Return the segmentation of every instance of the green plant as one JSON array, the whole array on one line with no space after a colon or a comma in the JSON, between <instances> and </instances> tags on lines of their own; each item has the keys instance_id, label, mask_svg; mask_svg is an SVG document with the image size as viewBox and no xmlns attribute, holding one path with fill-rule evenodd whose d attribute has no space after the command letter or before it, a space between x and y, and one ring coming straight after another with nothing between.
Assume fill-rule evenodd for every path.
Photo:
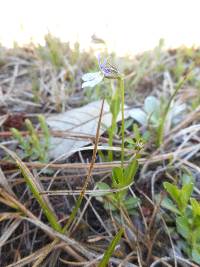
<instances>
[{"instance_id":1,"label":"green plant","mask_svg":"<svg viewBox=\"0 0 200 267\"><path fill-rule=\"evenodd\" d=\"M37 52L39 56L42 60L51 62L52 66L54 66L56 69L64 66L64 46L59 39L59 38L54 37L51 33L49 33L45 35L45 47L38 45L37 50Z\"/></svg>"},{"instance_id":2,"label":"green plant","mask_svg":"<svg viewBox=\"0 0 200 267\"><path fill-rule=\"evenodd\" d=\"M112 241L105 252L103 257L101 261L98 265L98 267L104 267L108 266L109 260L112 255L113 252L116 246L120 240L122 235L124 231L124 230L125 229L121 228L118 233L117 233Z\"/></svg>"},{"instance_id":3,"label":"green plant","mask_svg":"<svg viewBox=\"0 0 200 267\"><path fill-rule=\"evenodd\" d=\"M138 167L138 160L140 157L140 151L143 147L145 141L143 137L141 136L137 125L135 123L133 126L134 135L135 135L134 139L130 138L125 138L125 142L129 144L129 146L136 151L136 153L133 160L131 160L127 167L122 166L113 168L111 177L112 183L110 187L107 183L101 182L97 183L97 189L105 191L106 189L107 193L98 194L96 198L100 201L104 203L104 208L108 210L117 211L122 207L127 210L129 214L134 214L137 206L140 200L134 196L129 196L128 191L129 186L134 182L134 178L136 174Z\"/></svg>"},{"instance_id":4,"label":"green plant","mask_svg":"<svg viewBox=\"0 0 200 267\"><path fill-rule=\"evenodd\" d=\"M52 64L56 67L60 67L64 65L64 60L62 50L62 45L59 39L54 37L49 33L45 37L46 44L48 48L49 56L50 59Z\"/></svg>"},{"instance_id":5,"label":"green plant","mask_svg":"<svg viewBox=\"0 0 200 267\"><path fill-rule=\"evenodd\" d=\"M12 128L11 131L14 137L19 143L19 144L23 151L22 158L29 158L29 157L33 160L38 160L42 162L47 162L48 158L48 151L50 144L50 135L49 130L44 117L41 115L39 115L38 118L41 130L42 137L40 137L39 133L36 131L31 121L28 119L25 120L25 124L28 131L28 135L24 137L18 129Z\"/></svg>"},{"instance_id":6,"label":"green plant","mask_svg":"<svg viewBox=\"0 0 200 267\"><path fill-rule=\"evenodd\" d=\"M131 161L127 167L117 167L113 168L112 173L111 179L112 181L112 185L110 186L106 183L101 182L97 183L97 188L101 191L102 189L104 193L95 193L97 201L98 200L104 203L104 208L108 210L117 211L121 208L127 210L129 214L134 214L137 206L139 202L138 198L133 196L129 196L128 193L129 186L133 183L135 175L137 171L138 167L138 159L139 155L137 155L134 160Z\"/></svg>"},{"instance_id":7,"label":"green plant","mask_svg":"<svg viewBox=\"0 0 200 267\"><path fill-rule=\"evenodd\" d=\"M177 121L177 116L181 114L185 108L185 104L181 104L173 103L173 101L178 92L189 77L190 73L184 77L184 78L179 81L174 90L174 91L167 102L164 98L159 99L154 96L148 96L145 100L143 109L137 108L132 110L131 113L133 118L138 122L144 126L149 127L155 134L155 139L157 146L160 146L163 142L164 135L165 125L169 123L173 123L173 121Z\"/></svg>"},{"instance_id":8,"label":"green plant","mask_svg":"<svg viewBox=\"0 0 200 267\"><path fill-rule=\"evenodd\" d=\"M138 203L138 199L135 197L129 197L127 193L128 193L128 188L131 184L137 171L138 165L138 159L140 156L140 151L141 147L136 147L136 151L135 158L129 163L127 167L124 167L124 159L125 155L124 151L125 143L125 133L124 102L124 80L123 75L119 73L117 69L105 60L101 63L100 58L98 58L100 71L95 73L88 73L83 76L83 80L84 82L82 86L83 88L88 86L93 87L102 81L104 77L110 79L114 79L118 81L118 87L114 94L113 94L109 103L110 105L110 111L112 115L112 120L110 129L108 130L109 136L109 144L111 147L113 140L113 136L117 125L116 121L121 107L121 114L122 118L121 127L121 137L122 141L121 148L121 166L113 168L112 173L111 180L112 178L112 184L111 189L108 184L104 183L98 183L97 186L98 189L107 191L105 196L98 194L97 199L104 202L104 208L110 208L113 210L117 210L122 207L126 209L131 214ZM109 152L108 157L109 161L113 159L113 156L111 152ZM139 139L138 131L137 136Z\"/></svg>"},{"instance_id":9,"label":"green plant","mask_svg":"<svg viewBox=\"0 0 200 267\"><path fill-rule=\"evenodd\" d=\"M129 137L125 138L126 147L132 149L136 150L141 149L143 148L145 143L149 140L150 135L149 131L146 131L142 134L141 134L138 126L135 122L132 127L132 131L134 134L134 138Z\"/></svg>"},{"instance_id":10,"label":"green plant","mask_svg":"<svg viewBox=\"0 0 200 267\"><path fill-rule=\"evenodd\" d=\"M177 186L167 182L164 183L164 187L170 196L170 199L167 198L163 200L162 206L170 210L174 213L176 220L176 227L178 232L182 237L186 241L181 243L182 248L194 262L200 264L200 203L195 199L191 197L192 195L194 185L191 177L187 175L183 175L182 179L183 183L182 187L180 188Z\"/></svg>"},{"instance_id":11,"label":"green plant","mask_svg":"<svg viewBox=\"0 0 200 267\"><path fill-rule=\"evenodd\" d=\"M34 102L39 103L40 97L40 86L39 79L38 79L36 70L32 69L31 68L31 73L30 73L32 84L32 88L33 98Z\"/></svg>"}]
</instances>

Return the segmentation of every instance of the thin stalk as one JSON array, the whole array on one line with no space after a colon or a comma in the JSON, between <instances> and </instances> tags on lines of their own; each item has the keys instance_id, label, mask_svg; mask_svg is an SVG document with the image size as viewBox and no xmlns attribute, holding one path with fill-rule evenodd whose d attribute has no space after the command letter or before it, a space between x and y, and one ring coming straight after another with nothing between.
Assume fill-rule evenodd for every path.
<instances>
[{"instance_id":1,"label":"thin stalk","mask_svg":"<svg viewBox=\"0 0 200 267\"><path fill-rule=\"evenodd\" d=\"M186 82L187 82L190 77L191 71L193 70L189 70L189 71L178 83L176 87L174 92L170 98L164 111L163 117L158 128L158 137L157 142L159 147L162 144L164 135L164 130L165 124L169 110L170 110L171 104L173 100L177 94L178 92L184 84Z\"/></svg>"},{"instance_id":2,"label":"thin stalk","mask_svg":"<svg viewBox=\"0 0 200 267\"><path fill-rule=\"evenodd\" d=\"M113 138L116 127L116 119L113 115L112 117L112 121L111 128L109 130L109 138L108 143L110 147L113 145ZM113 161L113 154L112 150L109 150L108 153L108 158L109 162Z\"/></svg>"},{"instance_id":3,"label":"thin stalk","mask_svg":"<svg viewBox=\"0 0 200 267\"><path fill-rule=\"evenodd\" d=\"M84 185L80 194L77 201L76 202L75 206L72 211L66 224L63 228L62 231L62 233L64 233L68 232L69 228L73 221L74 221L79 209L84 198L85 192L87 189L87 188L92 172L95 162L96 158L97 148L99 140L100 134L101 119L102 119L104 103L104 99L103 99L99 117L99 119L96 134L95 144L93 152L92 159L88 172Z\"/></svg>"},{"instance_id":4,"label":"thin stalk","mask_svg":"<svg viewBox=\"0 0 200 267\"><path fill-rule=\"evenodd\" d=\"M125 144L124 139L125 126L124 115L124 80L121 76L119 79L119 85L121 93L121 107L122 121L121 130L122 134L122 138L121 153L121 165L123 168L124 164L124 142Z\"/></svg>"}]
</instances>

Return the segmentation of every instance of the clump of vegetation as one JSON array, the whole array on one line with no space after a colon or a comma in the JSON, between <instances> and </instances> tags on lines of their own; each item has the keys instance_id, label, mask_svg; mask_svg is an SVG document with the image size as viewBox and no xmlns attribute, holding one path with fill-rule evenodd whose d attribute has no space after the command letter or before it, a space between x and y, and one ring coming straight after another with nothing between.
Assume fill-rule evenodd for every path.
<instances>
[{"instance_id":1,"label":"clump of vegetation","mask_svg":"<svg viewBox=\"0 0 200 267\"><path fill-rule=\"evenodd\" d=\"M21 158L29 158L32 160L38 160L42 162L47 162L48 160L48 152L50 144L50 133L44 117L45 116L39 115L38 118L40 126L41 131L39 136L38 131L36 131L31 121L28 119L25 120L25 124L27 129L27 133L25 137L20 133L20 131L15 128L11 128L11 132L12 132L14 138L18 141L23 153ZM41 135L43 136L41 138L40 135Z\"/></svg>"},{"instance_id":2,"label":"clump of vegetation","mask_svg":"<svg viewBox=\"0 0 200 267\"><path fill-rule=\"evenodd\" d=\"M1 249L0 266L39 266L68 266L81 265L110 266L151 267L163 264L173 266L197 266L200 262L200 238L199 167L199 127L200 99L199 95L200 61L199 49L181 47L176 50L165 50L163 39L154 50L132 58L128 57L120 58L113 54L108 58L106 48L101 58L96 61L93 51L83 52L77 43L73 48L49 34L46 37L46 46L20 48L16 46L12 51L3 51L0 56L6 64L0 70L0 77L2 96L0 100L1 124L0 135L1 141L0 145L2 158L0 162L0 200L2 207L0 211ZM95 137L70 131L50 131L45 120L46 115L58 113L103 98ZM93 140L93 152L86 147L84 152L79 151L71 156L58 162L50 159L51 136L81 140ZM111 123L102 137L100 137L104 102L108 103ZM18 119L29 113L35 120L26 119L24 124ZM7 54L15 54L14 61ZM7 116L8 111L14 114Z\"/></svg>"},{"instance_id":3,"label":"clump of vegetation","mask_svg":"<svg viewBox=\"0 0 200 267\"><path fill-rule=\"evenodd\" d=\"M172 211L176 218L176 226L178 233L182 236L185 241L180 240L179 242L180 246L188 255L195 262L200 264L200 240L199 236L200 226L200 203L194 198L192 198L192 193L194 188L194 184L191 177L185 174L182 179L183 183L182 187L179 190L178 186L172 184L167 182L164 183L164 186L171 198L176 204L176 207L168 198L163 202L163 206L167 208Z\"/></svg>"}]
</instances>

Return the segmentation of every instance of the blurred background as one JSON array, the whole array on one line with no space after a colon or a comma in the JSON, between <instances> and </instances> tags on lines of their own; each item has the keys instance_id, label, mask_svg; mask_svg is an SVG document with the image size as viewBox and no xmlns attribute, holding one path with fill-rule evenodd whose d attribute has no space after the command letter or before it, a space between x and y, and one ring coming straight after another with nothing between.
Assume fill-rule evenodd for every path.
<instances>
[{"instance_id":1,"label":"blurred background","mask_svg":"<svg viewBox=\"0 0 200 267\"><path fill-rule=\"evenodd\" d=\"M95 0L75 0L71 1L63 0L45 0L41 1L37 0L32 1L22 0L7 0L1 2L0 31L0 42L7 47L12 47L14 42L16 42L21 45L31 42L42 44L44 43L44 35L49 32L63 41L69 41L72 43L79 41L82 48L86 49L94 44L99 38L106 41L109 51L114 51L119 54L133 54L151 49L157 45L160 38L165 40L166 47L176 47L184 44L190 46L200 44L200 18L199 14L200 0L142 0L138 1L134 0L109 0L103 0L99 1Z\"/></svg>"}]
</instances>

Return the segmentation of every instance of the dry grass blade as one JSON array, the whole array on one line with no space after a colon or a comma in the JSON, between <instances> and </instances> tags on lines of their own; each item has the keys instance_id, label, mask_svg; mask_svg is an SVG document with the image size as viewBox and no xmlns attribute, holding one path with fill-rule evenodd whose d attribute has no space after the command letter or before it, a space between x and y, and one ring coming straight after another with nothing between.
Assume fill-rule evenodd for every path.
<instances>
[{"instance_id":1,"label":"dry grass blade","mask_svg":"<svg viewBox=\"0 0 200 267\"><path fill-rule=\"evenodd\" d=\"M73 247L74 249L75 250L81 253L81 254L85 256L89 259L95 257L95 254L90 252L86 249L85 249L83 245L71 238L68 238L67 236L60 233L56 231L49 226L42 222L31 212L21 203L16 199L8 193L3 189L0 189L0 195L11 203L25 215L27 217L21 217L28 221L32 223L40 228L49 235L52 239L58 238L58 239L63 241L67 244Z\"/></svg>"},{"instance_id":2,"label":"dry grass blade","mask_svg":"<svg viewBox=\"0 0 200 267\"><path fill-rule=\"evenodd\" d=\"M46 248L43 252L38 258L32 266L33 267L39 267L43 261L49 253L51 251L54 249L55 249L55 247L59 242L58 238L57 240L56 238L54 241L47 246L46 247Z\"/></svg>"},{"instance_id":3,"label":"dry grass blade","mask_svg":"<svg viewBox=\"0 0 200 267\"><path fill-rule=\"evenodd\" d=\"M35 178L26 166L16 154L10 150L5 147L1 145L0 146L0 147L10 155L16 162L16 163L20 169L27 184L40 205L50 224L51 224L53 228L61 232L61 227L59 223L55 212L47 197L45 196L46 197L41 196L39 192L41 192L42 188L42 186L39 180L35 179Z\"/></svg>"},{"instance_id":4,"label":"dry grass blade","mask_svg":"<svg viewBox=\"0 0 200 267\"><path fill-rule=\"evenodd\" d=\"M12 195L14 196L15 195L11 187L8 182L8 181L5 176L1 168L0 169L0 186L1 186L8 192Z\"/></svg>"},{"instance_id":5,"label":"dry grass blade","mask_svg":"<svg viewBox=\"0 0 200 267\"><path fill-rule=\"evenodd\" d=\"M48 246L49 245L47 245L36 251L30 255L26 257L21 259L15 263L10 264L6 267L21 267L26 266L32 262L36 260L37 260L38 257L42 256Z\"/></svg>"},{"instance_id":6,"label":"dry grass blade","mask_svg":"<svg viewBox=\"0 0 200 267\"><path fill-rule=\"evenodd\" d=\"M151 267L155 267L160 265L157 264L166 264L164 265L168 266L172 267L173 266L167 263L168 261L172 261L174 260L170 257L162 257L164 258L159 258L154 261L150 266ZM194 267L198 267L200 266L193 263L186 259L182 258L178 256L176 256L176 258L179 264L184 267L186 266L190 267L188 266Z\"/></svg>"},{"instance_id":7,"label":"dry grass blade","mask_svg":"<svg viewBox=\"0 0 200 267\"><path fill-rule=\"evenodd\" d=\"M6 115L0 116L0 126L4 124L4 123L7 119L9 115L7 113Z\"/></svg>"},{"instance_id":8,"label":"dry grass blade","mask_svg":"<svg viewBox=\"0 0 200 267\"><path fill-rule=\"evenodd\" d=\"M179 131L184 128L191 123L198 119L199 119L200 113L200 107L199 107L193 111L189 114L188 114L186 118L171 131L167 137L165 142L164 145L167 141L168 143L168 137L170 140L173 136L173 134L177 133Z\"/></svg>"},{"instance_id":9,"label":"dry grass blade","mask_svg":"<svg viewBox=\"0 0 200 267\"><path fill-rule=\"evenodd\" d=\"M26 217L25 219L35 225L42 229L44 231L49 235L52 237L56 238L56 237L63 241L67 244L71 246L76 251L80 253L85 257L90 260L96 257L96 253L91 252L87 249L80 243L73 239L68 237L65 235L58 232L57 232L50 227L39 220L37 219L31 219Z\"/></svg>"},{"instance_id":10,"label":"dry grass blade","mask_svg":"<svg viewBox=\"0 0 200 267\"><path fill-rule=\"evenodd\" d=\"M177 154L176 155L176 151L174 152L170 152L156 155L152 155L148 158L137 159L140 165L145 165L146 167L146 163L150 164L160 162L164 160L170 160L174 158L174 156L181 156L190 152L194 150L194 149L198 149L200 145L196 143L196 145L186 147L179 150ZM61 170L68 169L72 170L81 169L89 169L90 167L90 163L48 163L48 168L53 169L63 169ZM115 161L111 162L109 162L103 163L105 162L100 163L96 163L93 165L93 169L97 170L101 170L105 169L106 170L110 170L114 167L120 166L120 161ZM47 166L45 163L35 162L23 162L27 167L39 169L46 168ZM0 164L4 165L9 164L15 166L16 164L10 161L0 161ZM124 164L126 167L129 163L127 160Z\"/></svg>"},{"instance_id":11,"label":"dry grass blade","mask_svg":"<svg viewBox=\"0 0 200 267\"><path fill-rule=\"evenodd\" d=\"M64 228L64 231L67 231L69 226L70 226L73 220L74 220L78 210L79 209L85 194L86 188L87 190L88 185L94 166L96 158L97 148L99 140L100 134L101 119L102 119L104 104L104 99L102 102L99 118L96 132L96 136L94 148L91 162L89 168L87 176L85 180L84 185L81 192L79 197L73 210L71 213L67 223Z\"/></svg>"},{"instance_id":12,"label":"dry grass blade","mask_svg":"<svg viewBox=\"0 0 200 267\"><path fill-rule=\"evenodd\" d=\"M5 232L4 232L0 238L0 249L8 239L17 228L21 222L23 220L19 219L15 219L9 226L10 227L7 227Z\"/></svg>"},{"instance_id":13,"label":"dry grass blade","mask_svg":"<svg viewBox=\"0 0 200 267\"><path fill-rule=\"evenodd\" d=\"M0 222L4 220L13 219L18 219L20 215L20 213L14 212L16 213L10 212L3 212L1 213L0 214Z\"/></svg>"}]
</instances>

